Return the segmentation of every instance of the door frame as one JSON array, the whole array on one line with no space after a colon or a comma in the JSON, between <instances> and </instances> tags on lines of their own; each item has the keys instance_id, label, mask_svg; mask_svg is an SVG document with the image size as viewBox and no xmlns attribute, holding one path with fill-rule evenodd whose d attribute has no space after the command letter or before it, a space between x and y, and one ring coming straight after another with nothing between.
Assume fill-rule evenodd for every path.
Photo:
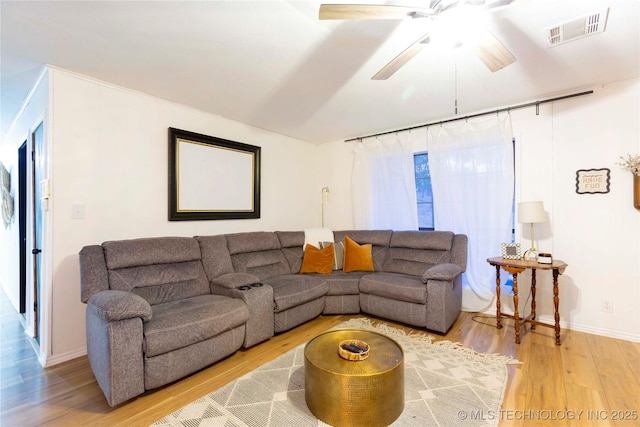
<instances>
[{"instance_id":1,"label":"door frame","mask_svg":"<svg viewBox=\"0 0 640 427\"><path fill-rule=\"evenodd\" d=\"M34 147L34 134L38 127L42 124L41 173L42 178L49 178L51 173L50 143L51 132L49 124L47 111L43 111L29 127L26 138L27 142L27 164L26 231L26 254L27 258L26 269L27 284L26 293L25 332L33 338L37 329L38 340L34 339L30 340L37 354L41 366L47 366L47 359L51 354L51 285L52 281L51 262L51 231L49 209L43 211L40 231L41 237L40 272L41 279L38 306L39 315L34 317L34 279L35 259L32 253L34 246L34 233L35 209L41 209L41 204L39 200L34 200L36 187L39 183L34 182L35 171L33 169L35 165L31 158Z\"/></svg>"},{"instance_id":2,"label":"door frame","mask_svg":"<svg viewBox=\"0 0 640 427\"><path fill-rule=\"evenodd\" d=\"M44 127L44 120L30 130L31 150L31 180L32 184L30 193L31 199L32 214L31 219L31 231L30 236L32 245L31 255L32 253L32 303L29 307L33 317L33 338L40 344L41 326L42 299L44 280L43 270L44 260L43 250L44 244L44 217L45 207L42 203L43 197L40 183L46 176L46 162L44 143L45 132ZM36 135L39 130L40 134L40 141L36 144Z\"/></svg>"}]
</instances>

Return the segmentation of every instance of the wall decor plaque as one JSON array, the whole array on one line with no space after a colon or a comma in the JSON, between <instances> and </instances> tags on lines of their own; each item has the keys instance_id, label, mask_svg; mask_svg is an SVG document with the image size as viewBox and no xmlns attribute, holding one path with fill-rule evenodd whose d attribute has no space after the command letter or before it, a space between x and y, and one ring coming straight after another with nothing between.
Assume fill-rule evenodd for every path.
<instances>
[{"instance_id":1,"label":"wall decor plaque","mask_svg":"<svg viewBox=\"0 0 640 427\"><path fill-rule=\"evenodd\" d=\"M585 169L577 170L576 175L576 193L581 194L589 194L608 193L610 190L610 169L606 168L600 169Z\"/></svg>"}]
</instances>

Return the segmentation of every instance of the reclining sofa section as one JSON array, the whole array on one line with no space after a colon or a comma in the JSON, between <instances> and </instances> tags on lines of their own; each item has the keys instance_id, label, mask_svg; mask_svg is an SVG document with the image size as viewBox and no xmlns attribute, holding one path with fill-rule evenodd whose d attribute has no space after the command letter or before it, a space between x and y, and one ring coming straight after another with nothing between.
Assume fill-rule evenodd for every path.
<instances>
[{"instance_id":1,"label":"reclining sofa section","mask_svg":"<svg viewBox=\"0 0 640 427\"><path fill-rule=\"evenodd\" d=\"M273 232L251 232L212 236L148 238L114 241L84 247L80 252L81 301L87 304L86 320L87 352L92 370L109 404L115 406L147 391L175 381L225 358L241 348L247 348L324 314L353 314L361 312L443 333L449 329L459 314L461 305L461 273L466 270L467 236L439 231L429 232L378 230L335 231L335 242L343 242L346 235L359 244L372 244L373 272L335 270L330 274L299 274L303 259L305 235L303 231Z\"/></svg>"}]
</instances>

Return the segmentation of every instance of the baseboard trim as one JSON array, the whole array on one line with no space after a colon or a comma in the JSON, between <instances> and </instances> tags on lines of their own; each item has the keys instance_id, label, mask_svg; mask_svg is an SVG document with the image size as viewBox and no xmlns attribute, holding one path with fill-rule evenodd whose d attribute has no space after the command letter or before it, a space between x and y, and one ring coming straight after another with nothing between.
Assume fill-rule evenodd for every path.
<instances>
[{"instance_id":1,"label":"baseboard trim","mask_svg":"<svg viewBox=\"0 0 640 427\"><path fill-rule=\"evenodd\" d=\"M64 354L46 356L44 360L40 356L40 363L46 368L48 368L64 362L84 356L88 353L86 347L85 347L75 351L63 353Z\"/></svg>"},{"instance_id":2,"label":"baseboard trim","mask_svg":"<svg viewBox=\"0 0 640 427\"><path fill-rule=\"evenodd\" d=\"M571 323L561 320L560 325L561 329L592 334L607 337L640 343L640 335L606 328L602 328L576 323ZM539 316L538 320L545 323L554 324L555 320L552 316ZM481 312L484 314L496 317L496 312L495 307ZM512 315L513 311L505 310L504 312Z\"/></svg>"},{"instance_id":3,"label":"baseboard trim","mask_svg":"<svg viewBox=\"0 0 640 427\"><path fill-rule=\"evenodd\" d=\"M561 329L566 329L574 331L581 332L623 340L640 343L640 335L621 331L617 331L612 329L596 327L589 325L570 323L561 320L560 325ZM554 318L550 316L540 316L539 319L541 322L553 324L554 322Z\"/></svg>"}]
</instances>

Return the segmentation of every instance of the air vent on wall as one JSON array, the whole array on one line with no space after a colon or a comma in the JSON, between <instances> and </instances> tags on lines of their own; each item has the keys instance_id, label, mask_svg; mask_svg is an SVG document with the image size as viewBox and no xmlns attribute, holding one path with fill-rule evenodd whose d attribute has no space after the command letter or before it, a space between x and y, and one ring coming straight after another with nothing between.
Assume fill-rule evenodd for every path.
<instances>
[{"instance_id":1,"label":"air vent on wall","mask_svg":"<svg viewBox=\"0 0 640 427\"><path fill-rule=\"evenodd\" d=\"M546 29L547 43L549 47L555 46L584 37L603 32L605 31L609 8L608 8L595 13L568 21Z\"/></svg>"}]
</instances>

